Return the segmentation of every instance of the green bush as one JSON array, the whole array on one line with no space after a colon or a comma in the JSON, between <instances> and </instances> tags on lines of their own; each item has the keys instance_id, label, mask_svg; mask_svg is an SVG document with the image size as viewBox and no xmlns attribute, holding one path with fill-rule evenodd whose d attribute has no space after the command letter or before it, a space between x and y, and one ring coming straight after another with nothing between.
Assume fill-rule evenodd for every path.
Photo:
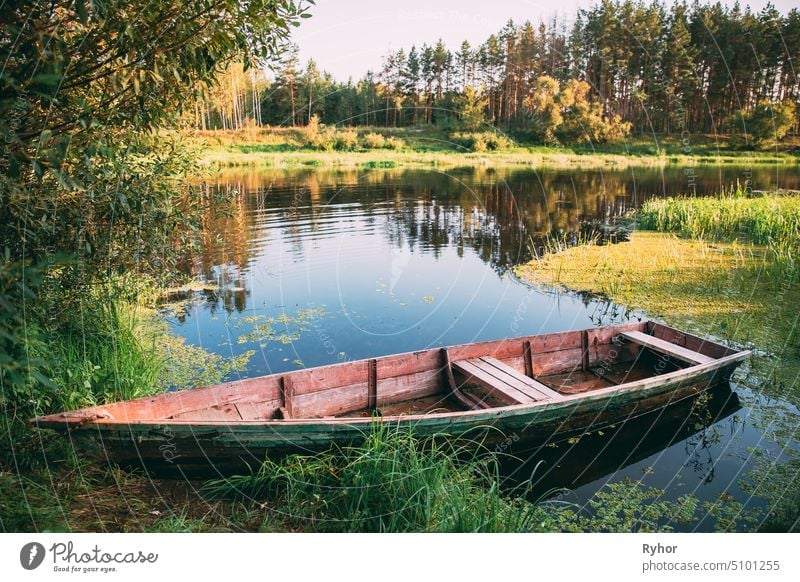
<instances>
[{"instance_id":1,"label":"green bush","mask_svg":"<svg viewBox=\"0 0 800 582\"><path fill-rule=\"evenodd\" d=\"M509 148L514 145L512 141L503 135L486 131L488 132L457 132L452 134L451 139L457 144L475 152L495 151Z\"/></svg>"},{"instance_id":2,"label":"green bush","mask_svg":"<svg viewBox=\"0 0 800 582\"><path fill-rule=\"evenodd\" d=\"M741 110L734 115L730 123L737 142L745 144L749 141L757 145L779 141L785 137L789 131L797 122L796 104L788 99L782 102L774 102L767 100L760 101L757 106L750 111Z\"/></svg>"}]
</instances>

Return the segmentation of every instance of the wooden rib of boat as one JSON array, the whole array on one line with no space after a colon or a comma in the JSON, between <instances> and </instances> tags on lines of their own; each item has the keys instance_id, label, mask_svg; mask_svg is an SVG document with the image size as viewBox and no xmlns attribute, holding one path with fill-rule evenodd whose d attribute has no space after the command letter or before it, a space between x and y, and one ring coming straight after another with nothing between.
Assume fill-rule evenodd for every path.
<instances>
[{"instance_id":1,"label":"wooden rib of boat","mask_svg":"<svg viewBox=\"0 0 800 582\"><path fill-rule=\"evenodd\" d=\"M692 396L728 379L734 368L751 353L745 350L736 350L655 322L636 322L600 328L507 339L425 350L283 373L33 418L35 426L67 432L75 444L123 466L142 466L156 473L223 473L258 464L266 455L323 448L332 444L358 442L377 423L407 428L421 436L470 434L493 427L490 433L552 436L580 432L648 412Z\"/></svg>"}]
</instances>

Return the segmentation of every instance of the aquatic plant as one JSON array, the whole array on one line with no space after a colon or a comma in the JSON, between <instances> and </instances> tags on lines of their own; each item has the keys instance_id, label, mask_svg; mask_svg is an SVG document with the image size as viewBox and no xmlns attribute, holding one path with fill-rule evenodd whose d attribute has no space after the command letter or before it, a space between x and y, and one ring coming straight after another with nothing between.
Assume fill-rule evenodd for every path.
<instances>
[{"instance_id":1,"label":"aquatic plant","mask_svg":"<svg viewBox=\"0 0 800 582\"><path fill-rule=\"evenodd\" d=\"M744 240L757 244L765 245L780 258L792 259L800 255L800 197L771 194L760 196L751 196L740 184L718 197L676 198L653 199L645 202L638 214L638 223L642 229L679 233L696 239L718 241Z\"/></svg>"}]
</instances>

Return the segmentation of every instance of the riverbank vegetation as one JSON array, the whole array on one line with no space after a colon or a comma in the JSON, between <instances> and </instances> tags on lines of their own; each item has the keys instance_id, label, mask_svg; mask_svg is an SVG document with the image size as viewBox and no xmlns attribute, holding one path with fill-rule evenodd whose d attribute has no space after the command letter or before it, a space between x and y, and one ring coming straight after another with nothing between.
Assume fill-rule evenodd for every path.
<instances>
[{"instance_id":1,"label":"riverbank vegetation","mask_svg":"<svg viewBox=\"0 0 800 582\"><path fill-rule=\"evenodd\" d=\"M800 256L800 197L788 195L782 196L777 195L749 196L747 189L739 186L717 197L683 198L669 198L646 201L638 215L638 224L644 229L679 233L685 236L701 240L722 241L742 240L765 246L777 258L793 260Z\"/></svg>"},{"instance_id":2,"label":"riverbank vegetation","mask_svg":"<svg viewBox=\"0 0 800 582\"><path fill-rule=\"evenodd\" d=\"M4 64L0 93L0 132L5 146L0 154L0 427L0 527L7 531L45 529L60 509L59 489L81 489L83 465L70 460L69 442L62 443L27 426L26 420L37 414L145 395L165 388L194 386L198 379L190 369L183 374L165 374L167 360L178 366L200 354L166 333L165 326L143 311L154 288L185 277L179 268L197 248L199 228L210 212L224 208L216 197L189 183L186 176L197 173L193 157L177 140L155 135L159 128L176 125L188 94L212 84L215 74L234 59L249 65L277 56L286 40L289 28L305 14L305 7L292 1L216 2L212 11L206 4L181 0L90 3L64 0L49 4L24 0L3 7L0 58ZM205 353L203 369L233 370Z\"/></svg>"},{"instance_id":3,"label":"riverbank vegetation","mask_svg":"<svg viewBox=\"0 0 800 582\"><path fill-rule=\"evenodd\" d=\"M496 166L547 167L621 167L709 164L753 165L796 164L797 137L788 138L776 149L757 151L739 147L734 136L694 135L690 139L663 135L602 144L542 145L523 135L486 129L471 131L451 131L434 127L414 128L354 127L329 126L316 122L311 128L251 128L239 130L191 131L183 134L202 164L223 167L244 166L267 167L431 167Z\"/></svg>"}]
</instances>

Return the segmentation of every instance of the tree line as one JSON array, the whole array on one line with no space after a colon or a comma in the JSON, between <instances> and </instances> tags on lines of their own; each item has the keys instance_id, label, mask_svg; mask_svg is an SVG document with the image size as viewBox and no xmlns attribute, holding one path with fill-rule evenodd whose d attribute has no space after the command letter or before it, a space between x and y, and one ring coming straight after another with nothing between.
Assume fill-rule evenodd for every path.
<instances>
[{"instance_id":1,"label":"tree line","mask_svg":"<svg viewBox=\"0 0 800 582\"><path fill-rule=\"evenodd\" d=\"M573 115L577 107L594 107L593 115L602 122L640 133L733 132L765 106L767 118L789 114L786 130L796 127L794 105L800 97L800 84L795 68L800 61L800 11L793 9L784 15L771 5L758 12L739 5L699 4L604 0L590 8L579 10L573 18L517 24L511 21L476 47L465 41L456 48L447 47L441 40L432 45L412 46L386 55L379 71L369 71L358 81L335 79L311 61L301 68L295 47L278 63L273 80L251 78L257 87L242 84L241 95L246 95L251 110L239 122L287 126L306 125L314 114L325 124L385 126L402 126L432 124L451 126L466 117L503 130L532 132L545 141L554 134L551 115ZM204 113L193 120L196 127L217 128L232 126L223 106L204 104ZM572 94L566 104L557 102L564 89ZM584 94L588 103L568 101ZM579 125L591 122L579 118Z\"/></svg>"}]
</instances>

